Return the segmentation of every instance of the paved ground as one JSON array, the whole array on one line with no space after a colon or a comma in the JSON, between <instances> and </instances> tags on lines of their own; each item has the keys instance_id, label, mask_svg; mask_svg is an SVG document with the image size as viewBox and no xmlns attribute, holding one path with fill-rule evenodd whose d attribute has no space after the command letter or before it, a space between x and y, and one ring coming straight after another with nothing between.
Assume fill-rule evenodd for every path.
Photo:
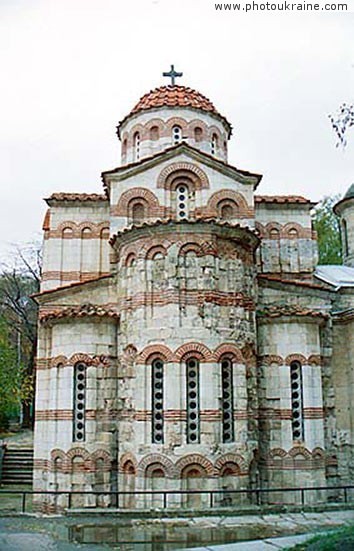
<instances>
[{"instance_id":1,"label":"paved ground","mask_svg":"<svg viewBox=\"0 0 354 551\"><path fill-rule=\"evenodd\" d=\"M339 526L354 524L354 510L320 513L296 513L224 517L220 516L187 518L161 519L127 519L120 516L89 515L48 517L22 516L0 518L0 551L97 551L107 549L125 551L167 551L187 548L196 551L262 551L288 548L303 541L319 531L326 531ZM218 543L227 541L231 543L225 544Z\"/></svg>"}]
</instances>

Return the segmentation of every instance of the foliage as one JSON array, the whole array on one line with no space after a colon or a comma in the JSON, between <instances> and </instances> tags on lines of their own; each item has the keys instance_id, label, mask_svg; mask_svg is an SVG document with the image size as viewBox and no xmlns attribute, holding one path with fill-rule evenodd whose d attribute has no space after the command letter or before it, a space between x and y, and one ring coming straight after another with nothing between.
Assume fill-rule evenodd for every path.
<instances>
[{"instance_id":1,"label":"foliage","mask_svg":"<svg viewBox=\"0 0 354 551\"><path fill-rule=\"evenodd\" d=\"M13 379L5 368L4 377L8 379L10 387L17 380L17 393L14 399L18 403L21 399L23 407L24 426L30 426L30 405L34 391L34 364L36 353L37 331L37 305L30 297L34 293L39 291L41 264L40 246L35 243L27 246L15 247L10 263L1 267L0 274L0 317L6 328L7 347L13 351L16 350L16 364L13 370ZM12 362L8 358L8 366Z\"/></svg>"},{"instance_id":2,"label":"foliage","mask_svg":"<svg viewBox=\"0 0 354 551\"><path fill-rule=\"evenodd\" d=\"M0 322L0 427L4 428L8 420L17 410L21 401L27 402L32 399L33 391L33 377L26 373L22 365L18 363L17 351L11 346L9 338L7 323L2 319Z\"/></svg>"},{"instance_id":3,"label":"foliage","mask_svg":"<svg viewBox=\"0 0 354 551\"><path fill-rule=\"evenodd\" d=\"M337 195L324 197L314 209L313 220L313 224L318 236L319 260L319 264L325 265L334 264L342 264L341 236L339 219L333 211L333 206L341 198Z\"/></svg>"},{"instance_id":4,"label":"foliage","mask_svg":"<svg viewBox=\"0 0 354 551\"><path fill-rule=\"evenodd\" d=\"M330 120L333 128L338 138L337 147L341 144L344 148L347 144L346 133L354 124L354 106L343 103L340 107L338 111L335 115L329 115Z\"/></svg>"},{"instance_id":5,"label":"foliage","mask_svg":"<svg viewBox=\"0 0 354 551\"><path fill-rule=\"evenodd\" d=\"M351 551L354 549L354 526L349 526L320 535L314 537L304 543L296 545L296 546L289 548L289 551Z\"/></svg>"}]
</instances>

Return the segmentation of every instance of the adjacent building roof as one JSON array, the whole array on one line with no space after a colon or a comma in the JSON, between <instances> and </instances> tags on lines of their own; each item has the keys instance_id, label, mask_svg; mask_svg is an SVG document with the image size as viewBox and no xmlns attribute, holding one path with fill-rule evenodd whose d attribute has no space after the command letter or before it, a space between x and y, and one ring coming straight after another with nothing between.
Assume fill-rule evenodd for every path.
<instances>
[{"instance_id":1,"label":"adjacent building roof","mask_svg":"<svg viewBox=\"0 0 354 551\"><path fill-rule=\"evenodd\" d=\"M161 107L188 107L210 113L220 119L228 128L231 135L231 126L227 119L218 112L213 104L209 99L199 92L188 87L179 85L170 85L166 86L162 86L151 91L142 96L130 113L119 123L118 130L126 120L126 119L135 114L140 112Z\"/></svg>"},{"instance_id":2,"label":"adjacent building roof","mask_svg":"<svg viewBox=\"0 0 354 551\"><path fill-rule=\"evenodd\" d=\"M39 314L39 319L41 323L47 322L51 320L65 318L99 317L99 318L106 317L117 319L119 318L119 313L112 309L87 303L77 306L62 308L55 309L49 312L44 312Z\"/></svg>"},{"instance_id":3,"label":"adjacent building roof","mask_svg":"<svg viewBox=\"0 0 354 551\"><path fill-rule=\"evenodd\" d=\"M45 199L48 205L50 205L55 202L94 202L107 201L107 196L103 194L89 193L91 194L85 193L72 193L60 192L58 193L53 193L50 197Z\"/></svg>"},{"instance_id":4,"label":"adjacent building roof","mask_svg":"<svg viewBox=\"0 0 354 551\"><path fill-rule=\"evenodd\" d=\"M291 204L301 204L313 206L317 203L314 203L310 200L306 198L301 196L291 195L283 195L285 196L277 195L272 196L266 195L255 195L254 198L255 203L262 203Z\"/></svg>"},{"instance_id":5,"label":"adjacent building roof","mask_svg":"<svg viewBox=\"0 0 354 551\"><path fill-rule=\"evenodd\" d=\"M257 311L257 316L263 318L276 318L285 316L289 316L322 318L326 319L329 318L329 313L323 311L305 308L298 305L284 304L279 304L275 305L269 306L264 306L262 309Z\"/></svg>"},{"instance_id":6,"label":"adjacent building roof","mask_svg":"<svg viewBox=\"0 0 354 551\"><path fill-rule=\"evenodd\" d=\"M354 268L346 266L338 265L319 265L316 269L314 275L319 279L337 288L344 287L354 287Z\"/></svg>"},{"instance_id":7,"label":"adjacent building roof","mask_svg":"<svg viewBox=\"0 0 354 551\"><path fill-rule=\"evenodd\" d=\"M348 189L343 198L339 200L333 208L335 214L340 215L340 208L338 210L338 207L340 207L349 199L354 199L354 184L352 184Z\"/></svg>"}]
</instances>

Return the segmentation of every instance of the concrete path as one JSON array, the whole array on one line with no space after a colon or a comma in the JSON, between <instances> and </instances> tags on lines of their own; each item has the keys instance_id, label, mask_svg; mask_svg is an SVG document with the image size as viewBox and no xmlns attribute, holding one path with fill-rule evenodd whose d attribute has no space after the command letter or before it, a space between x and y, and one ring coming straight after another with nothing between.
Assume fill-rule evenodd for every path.
<instances>
[{"instance_id":1,"label":"concrete path","mask_svg":"<svg viewBox=\"0 0 354 551\"><path fill-rule=\"evenodd\" d=\"M250 541L231 544L212 546L192 548L188 550L184 549L176 550L179 551L270 551L278 549L287 549L291 547L304 542L312 538L315 534L304 534L306 535L291 536L287 537L273 538L262 540Z\"/></svg>"}]
</instances>

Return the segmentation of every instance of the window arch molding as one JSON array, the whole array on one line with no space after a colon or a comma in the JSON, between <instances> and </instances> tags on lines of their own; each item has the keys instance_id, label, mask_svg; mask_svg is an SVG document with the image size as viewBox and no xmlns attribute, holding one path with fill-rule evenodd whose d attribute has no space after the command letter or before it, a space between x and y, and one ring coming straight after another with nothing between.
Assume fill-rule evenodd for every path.
<instances>
[{"instance_id":1,"label":"window arch molding","mask_svg":"<svg viewBox=\"0 0 354 551\"><path fill-rule=\"evenodd\" d=\"M183 178L185 182L187 178L193 184L193 191L210 188L209 180L205 172L197 166L191 163L182 162L180 163L173 163L164 168L159 175L157 181L157 187L172 191L173 191L178 183Z\"/></svg>"}]
</instances>

